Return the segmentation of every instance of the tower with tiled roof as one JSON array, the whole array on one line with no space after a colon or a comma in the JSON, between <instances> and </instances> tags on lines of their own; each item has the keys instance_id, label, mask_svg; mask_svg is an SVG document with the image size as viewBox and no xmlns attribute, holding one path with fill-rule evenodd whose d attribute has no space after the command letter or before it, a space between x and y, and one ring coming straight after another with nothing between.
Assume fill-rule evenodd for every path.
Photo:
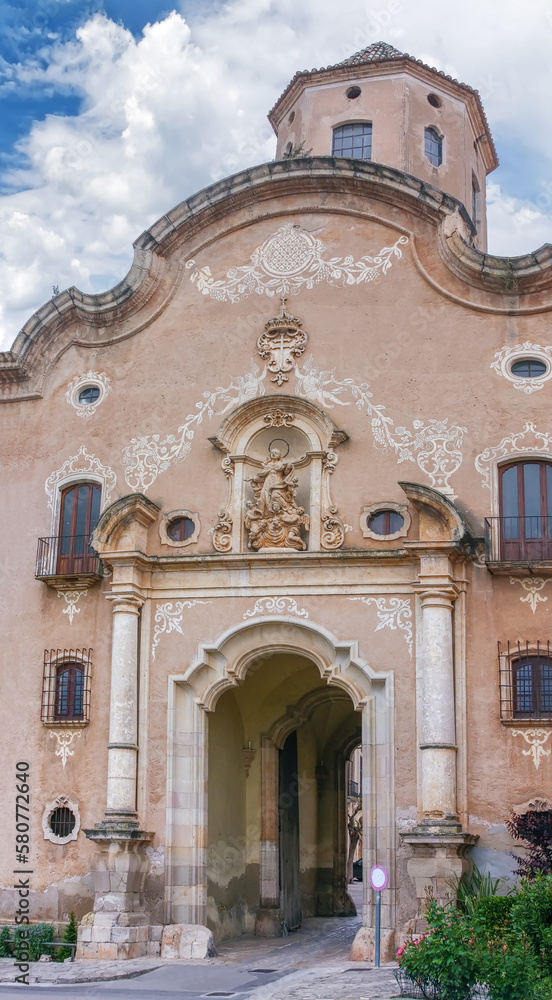
<instances>
[{"instance_id":1,"label":"tower with tiled roof","mask_svg":"<svg viewBox=\"0 0 552 1000\"><path fill-rule=\"evenodd\" d=\"M270 113L269 119L277 135L277 159L304 153L315 156L334 156L375 161L414 176L451 195L462 203L473 225L472 241L478 249L486 250L485 178L498 164L495 148L478 92L466 85L383 42L376 42L334 66L296 73Z\"/></svg>"}]
</instances>

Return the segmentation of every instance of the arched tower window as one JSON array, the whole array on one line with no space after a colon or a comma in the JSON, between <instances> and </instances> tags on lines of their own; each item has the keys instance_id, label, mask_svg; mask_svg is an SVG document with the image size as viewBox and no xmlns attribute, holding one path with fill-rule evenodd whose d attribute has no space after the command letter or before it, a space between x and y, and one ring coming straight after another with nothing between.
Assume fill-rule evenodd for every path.
<instances>
[{"instance_id":1,"label":"arched tower window","mask_svg":"<svg viewBox=\"0 0 552 1000\"><path fill-rule=\"evenodd\" d=\"M338 157L362 159L367 161L371 160L372 150L372 123L366 122L357 122L336 127L333 131L332 155Z\"/></svg>"},{"instance_id":2,"label":"arched tower window","mask_svg":"<svg viewBox=\"0 0 552 1000\"><path fill-rule=\"evenodd\" d=\"M520 461L504 466L499 470L500 496L501 558L507 561L535 561L552 559L552 463L532 460L533 461Z\"/></svg>"},{"instance_id":3,"label":"arched tower window","mask_svg":"<svg viewBox=\"0 0 552 1000\"><path fill-rule=\"evenodd\" d=\"M442 138L438 133L434 127L427 127L424 132L425 148L425 155L433 166L441 166L443 159L443 142Z\"/></svg>"}]
</instances>

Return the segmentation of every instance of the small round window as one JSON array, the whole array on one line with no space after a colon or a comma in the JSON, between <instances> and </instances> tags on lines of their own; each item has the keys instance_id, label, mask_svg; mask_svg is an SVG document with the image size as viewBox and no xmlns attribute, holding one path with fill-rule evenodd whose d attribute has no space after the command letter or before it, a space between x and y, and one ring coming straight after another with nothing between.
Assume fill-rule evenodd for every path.
<instances>
[{"instance_id":1,"label":"small round window","mask_svg":"<svg viewBox=\"0 0 552 1000\"><path fill-rule=\"evenodd\" d=\"M434 93L430 93L427 97L427 100L433 108L442 108L442 101L440 97Z\"/></svg>"},{"instance_id":2,"label":"small round window","mask_svg":"<svg viewBox=\"0 0 552 1000\"><path fill-rule=\"evenodd\" d=\"M65 838L70 836L74 830L76 819L72 810L66 807L57 807L51 814L49 820L49 825L52 832L57 838Z\"/></svg>"},{"instance_id":3,"label":"small round window","mask_svg":"<svg viewBox=\"0 0 552 1000\"><path fill-rule=\"evenodd\" d=\"M395 511L386 509L376 512L368 517L367 524L370 530L375 534L383 536L391 535L400 531L404 524L404 517Z\"/></svg>"},{"instance_id":4,"label":"small round window","mask_svg":"<svg viewBox=\"0 0 552 1000\"><path fill-rule=\"evenodd\" d=\"M78 397L79 404L87 406L96 403L100 396L100 390L99 386L93 385L89 385L80 390Z\"/></svg>"},{"instance_id":5,"label":"small round window","mask_svg":"<svg viewBox=\"0 0 552 1000\"><path fill-rule=\"evenodd\" d=\"M357 86L352 86L347 90L346 95L348 99L355 99L359 97L361 93L361 89Z\"/></svg>"},{"instance_id":6,"label":"small round window","mask_svg":"<svg viewBox=\"0 0 552 1000\"><path fill-rule=\"evenodd\" d=\"M174 542L183 542L189 539L193 535L196 526L191 518L185 517L178 517L171 521L167 527L167 536Z\"/></svg>"},{"instance_id":7,"label":"small round window","mask_svg":"<svg viewBox=\"0 0 552 1000\"><path fill-rule=\"evenodd\" d=\"M545 362L534 358L525 358L514 362L511 366L511 373L518 378L539 378L546 375L548 368Z\"/></svg>"}]
</instances>

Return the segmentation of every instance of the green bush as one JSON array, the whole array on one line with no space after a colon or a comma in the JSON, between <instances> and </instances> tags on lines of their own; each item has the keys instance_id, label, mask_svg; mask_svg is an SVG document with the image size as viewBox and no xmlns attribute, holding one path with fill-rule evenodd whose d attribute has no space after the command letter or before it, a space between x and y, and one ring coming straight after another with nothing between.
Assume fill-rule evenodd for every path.
<instances>
[{"instance_id":1,"label":"green bush","mask_svg":"<svg viewBox=\"0 0 552 1000\"><path fill-rule=\"evenodd\" d=\"M552 875L545 875L539 874L531 881L524 879L515 895L511 911L511 920L513 931L519 936L525 936L528 940L536 957L539 961L543 974L552 977Z\"/></svg>"},{"instance_id":2,"label":"green bush","mask_svg":"<svg viewBox=\"0 0 552 1000\"><path fill-rule=\"evenodd\" d=\"M503 938L480 943L478 949L478 980L487 986L490 1000L527 1000L534 996L533 988L538 976L538 965L527 937L519 937L512 933L506 933ZM479 938L477 927L475 931Z\"/></svg>"},{"instance_id":3,"label":"green bush","mask_svg":"<svg viewBox=\"0 0 552 1000\"><path fill-rule=\"evenodd\" d=\"M38 923L16 928L14 935L13 956L24 961L38 961L42 954L51 954L54 950L49 946L54 940L54 925L43 923Z\"/></svg>"},{"instance_id":4,"label":"green bush","mask_svg":"<svg viewBox=\"0 0 552 1000\"><path fill-rule=\"evenodd\" d=\"M11 957L12 953L12 947L9 941L13 936L13 928L5 925L0 932L0 957Z\"/></svg>"},{"instance_id":5,"label":"green bush","mask_svg":"<svg viewBox=\"0 0 552 1000\"><path fill-rule=\"evenodd\" d=\"M514 895L494 896L482 897L477 900L474 910L478 931L487 939L494 939L503 937L511 928L511 910L514 903Z\"/></svg>"},{"instance_id":6,"label":"green bush","mask_svg":"<svg viewBox=\"0 0 552 1000\"><path fill-rule=\"evenodd\" d=\"M547 977L539 980L533 985L532 1000L552 1000L552 977Z\"/></svg>"},{"instance_id":7,"label":"green bush","mask_svg":"<svg viewBox=\"0 0 552 1000\"><path fill-rule=\"evenodd\" d=\"M449 884L454 892L458 907L464 912L469 914L473 912L481 899L493 898L497 897L500 885L506 882L505 878L492 878L489 872L483 874L474 862L471 874L464 873L459 877L450 880Z\"/></svg>"},{"instance_id":8,"label":"green bush","mask_svg":"<svg viewBox=\"0 0 552 1000\"><path fill-rule=\"evenodd\" d=\"M400 966L422 989L426 988L431 993L438 990L442 1000L467 1000L478 977L478 970L476 941L469 917L453 906L443 907L438 905L435 900L429 899L426 914L429 930L419 941L412 941L399 951L398 957Z\"/></svg>"},{"instance_id":9,"label":"green bush","mask_svg":"<svg viewBox=\"0 0 552 1000\"><path fill-rule=\"evenodd\" d=\"M66 944L77 944L78 928L75 915L72 911L69 915L69 922L64 931L62 941ZM67 958L71 957L71 948L65 947L57 948L56 961L62 962Z\"/></svg>"}]
</instances>

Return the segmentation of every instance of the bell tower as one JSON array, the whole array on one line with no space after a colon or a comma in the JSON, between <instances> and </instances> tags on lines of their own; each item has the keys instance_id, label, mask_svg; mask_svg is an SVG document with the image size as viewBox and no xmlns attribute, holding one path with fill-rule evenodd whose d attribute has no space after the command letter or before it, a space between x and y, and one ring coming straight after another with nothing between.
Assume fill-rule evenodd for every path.
<instances>
[{"instance_id":1,"label":"bell tower","mask_svg":"<svg viewBox=\"0 0 552 1000\"><path fill-rule=\"evenodd\" d=\"M277 137L277 160L301 150L307 155L344 157L372 161L392 167L426 182L452 196L464 205L474 227L473 245L485 252L487 247L485 193L486 176L498 166L496 151L478 92L383 42L377 42L330 68L297 72L268 116Z\"/></svg>"}]
</instances>

